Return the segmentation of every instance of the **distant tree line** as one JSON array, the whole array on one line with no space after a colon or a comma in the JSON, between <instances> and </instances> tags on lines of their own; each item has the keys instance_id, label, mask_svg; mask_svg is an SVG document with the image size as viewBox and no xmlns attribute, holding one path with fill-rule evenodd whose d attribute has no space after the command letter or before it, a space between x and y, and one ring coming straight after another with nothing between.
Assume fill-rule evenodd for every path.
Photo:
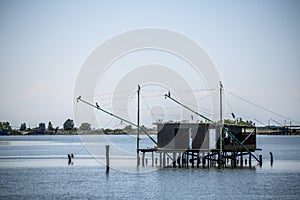
<instances>
[{"instance_id":1,"label":"distant tree line","mask_svg":"<svg viewBox=\"0 0 300 200\"><path fill-rule=\"evenodd\" d=\"M255 126L255 123L250 120L246 120L245 122L242 118L237 118L236 120L226 119L224 121L225 124L233 124L238 125L251 126Z\"/></svg>"},{"instance_id":2,"label":"distant tree line","mask_svg":"<svg viewBox=\"0 0 300 200\"><path fill-rule=\"evenodd\" d=\"M48 122L48 123L47 127L46 124L42 122L37 125L39 126L32 128L28 127L26 123L25 122L21 124L19 128L13 130L13 129L9 122L0 122L0 134L72 134L81 133L102 134L135 134L137 131L137 129L132 127L132 125L128 125L123 128L109 129L111 128L93 129L90 123L86 122L81 123L81 124L78 129L75 127L74 122L72 119L67 119L63 124L62 128L56 127L53 126L52 122ZM148 131L152 131L155 129L153 128L148 128L144 126L141 126L142 129L148 132Z\"/></svg>"}]
</instances>

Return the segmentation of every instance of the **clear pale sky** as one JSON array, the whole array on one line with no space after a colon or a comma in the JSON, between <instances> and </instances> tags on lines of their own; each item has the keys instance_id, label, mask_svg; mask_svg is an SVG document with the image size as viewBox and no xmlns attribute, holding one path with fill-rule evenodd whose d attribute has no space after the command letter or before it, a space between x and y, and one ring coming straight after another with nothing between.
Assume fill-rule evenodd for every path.
<instances>
[{"instance_id":1,"label":"clear pale sky","mask_svg":"<svg viewBox=\"0 0 300 200\"><path fill-rule=\"evenodd\" d=\"M251 1L155 1L76 1L0 0L0 89L1 93L0 108L0 121L9 121L12 125L19 126L23 121L32 127L39 123L51 121L56 126L61 126L67 118L73 118L73 110L72 106L74 85L81 66L90 53L100 44L113 36L122 32L145 27L155 27L177 31L191 38L204 48L217 67L224 83L225 89L266 108L300 122L300 22L300 1L255 0ZM246 103L239 103L236 98L228 95L228 100L233 111L243 118L258 119L266 123L270 117L283 124L284 119L267 113L262 113L252 106Z\"/></svg>"}]
</instances>

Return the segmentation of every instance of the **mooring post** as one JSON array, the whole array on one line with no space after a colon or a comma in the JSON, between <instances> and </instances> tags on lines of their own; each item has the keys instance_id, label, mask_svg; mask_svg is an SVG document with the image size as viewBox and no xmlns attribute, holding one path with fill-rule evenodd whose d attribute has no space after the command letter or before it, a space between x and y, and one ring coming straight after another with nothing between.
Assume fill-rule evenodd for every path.
<instances>
[{"instance_id":1,"label":"mooring post","mask_svg":"<svg viewBox=\"0 0 300 200\"><path fill-rule=\"evenodd\" d=\"M169 157L167 157L167 166L169 166Z\"/></svg>"},{"instance_id":2,"label":"mooring post","mask_svg":"<svg viewBox=\"0 0 300 200\"><path fill-rule=\"evenodd\" d=\"M106 150L106 173L109 173L109 150L110 146L108 145L105 146Z\"/></svg>"},{"instance_id":3,"label":"mooring post","mask_svg":"<svg viewBox=\"0 0 300 200\"><path fill-rule=\"evenodd\" d=\"M271 151L270 153L270 161L271 167L273 164L273 155Z\"/></svg>"},{"instance_id":4,"label":"mooring post","mask_svg":"<svg viewBox=\"0 0 300 200\"><path fill-rule=\"evenodd\" d=\"M68 165L70 165L72 161L71 155L69 153L68 155Z\"/></svg>"},{"instance_id":5,"label":"mooring post","mask_svg":"<svg viewBox=\"0 0 300 200\"><path fill-rule=\"evenodd\" d=\"M164 169L166 165L166 160L165 153L163 153L163 165Z\"/></svg>"},{"instance_id":6,"label":"mooring post","mask_svg":"<svg viewBox=\"0 0 300 200\"><path fill-rule=\"evenodd\" d=\"M146 165L148 165L148 159L147 158L145 159Z\"/></svg>"},{"instance_id":7,"label":"mooring post","mask_svg":"<svg viewBox=\"0 0 300 200\"><path fill-rule=\"evenodd\" d=\"M157 165L158 158L156 156L155 161L155 165Z\"/></svg>"}]
</instances>

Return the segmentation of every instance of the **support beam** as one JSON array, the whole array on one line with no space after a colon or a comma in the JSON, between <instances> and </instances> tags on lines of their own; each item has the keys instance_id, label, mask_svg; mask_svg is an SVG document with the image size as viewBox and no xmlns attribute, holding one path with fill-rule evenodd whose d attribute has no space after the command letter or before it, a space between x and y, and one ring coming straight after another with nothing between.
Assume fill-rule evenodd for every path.
<instances>
[{"instance_id":1,"label":"support beam","mask_svg":"<svg viewBox=\"0 0 300 200\"><path fill-rule=\"evenodd\" d=\"M199 168L200 162L200 156L198 151L197 153L197 168Z\"/></svg>"},{"instance_id":2,"label":"support beam","mask_svg":"<svg viewBox=\"0 0 300 200\"><path fill-rule=\"evenodd\" d=\"M142 166L144 166L145 156L145 152L143 152L142 155Z\"/></svg>"},{"instance_id":3,"label":"support beam","mask_svg":"<svg viewBox=\"0 0 300 200\"><path fill-rule=\"evenodd\" d=\"M251 158L252 160L252 155L250 153L249 155L249 165L250 169L252 165Z\"/></svg>"},{"instance_id":4,"label":"support beam","mask_svg":"<svg viewBox=\"0 0 300 200\"><path fill-rule=\"evenodd\" d=\"M152 150L152 166L154 166L154 152Z\"/></svg>"},{"instance_id":5,"label":"support beam","mask_svg":"<svg viewBox=\"0 0 300 200\"><path fill-rule=\"evenodd\" d=\"M177 153L173 152L173 168L176 168L176 154Z\"/></svg>"},{"instance_id":6,"label":"support beam","mask_svg":"<svg viewBox=\"0 0 300 200\"><path fill-rule=\"evenodd\" d=\"M192 168L194 168L194 152L192 152L192 159L191 157L192 163Z\"/></svg>"},{"instance_id":7,"label":"support beam","mask_svg":"<svg viewBox=\"0 0 300 200\"><path fill-rule=\"evenodd\" d=\"M162 153L161 152L159 153L160 163L159 161L160 164L160 168L162 168Z\"/></svg>"},{"instance_id":8,"label":"support beam","mask_svg":"<svg viewBox=\"0 0 300 200\"><path fill-rule=\"evenodd\" d=\"M243 153L241 151L240 160L240 167L243 167Z\"/></svg>"}]
</instances>

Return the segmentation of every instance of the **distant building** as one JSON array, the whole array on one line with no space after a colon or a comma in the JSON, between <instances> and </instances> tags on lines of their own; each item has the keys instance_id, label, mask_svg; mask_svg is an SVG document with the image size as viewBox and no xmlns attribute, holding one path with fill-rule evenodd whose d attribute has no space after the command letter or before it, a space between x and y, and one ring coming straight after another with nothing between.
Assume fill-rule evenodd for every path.
<instances>
[{"instance_id":1,"label":"distant building","mask_svg":"<svg viewBox=\"0 0 300 200\"><path fill-rule=\"evenodd\" d=\"M9 132L6 130L0 130L0 135L8 135Z\"/></svg>"},{"instance_id":2,"label":"distant building","mask_svg":"<svg viewBox=\"0 0 300 200\"><path fill-rule=\"evenodd\" d=\"M46 130L46 126L45 123L41 123L38 125L40 126L32 129L32 134L44 134L45 130Z\"/></svg>"}]
</instances>

